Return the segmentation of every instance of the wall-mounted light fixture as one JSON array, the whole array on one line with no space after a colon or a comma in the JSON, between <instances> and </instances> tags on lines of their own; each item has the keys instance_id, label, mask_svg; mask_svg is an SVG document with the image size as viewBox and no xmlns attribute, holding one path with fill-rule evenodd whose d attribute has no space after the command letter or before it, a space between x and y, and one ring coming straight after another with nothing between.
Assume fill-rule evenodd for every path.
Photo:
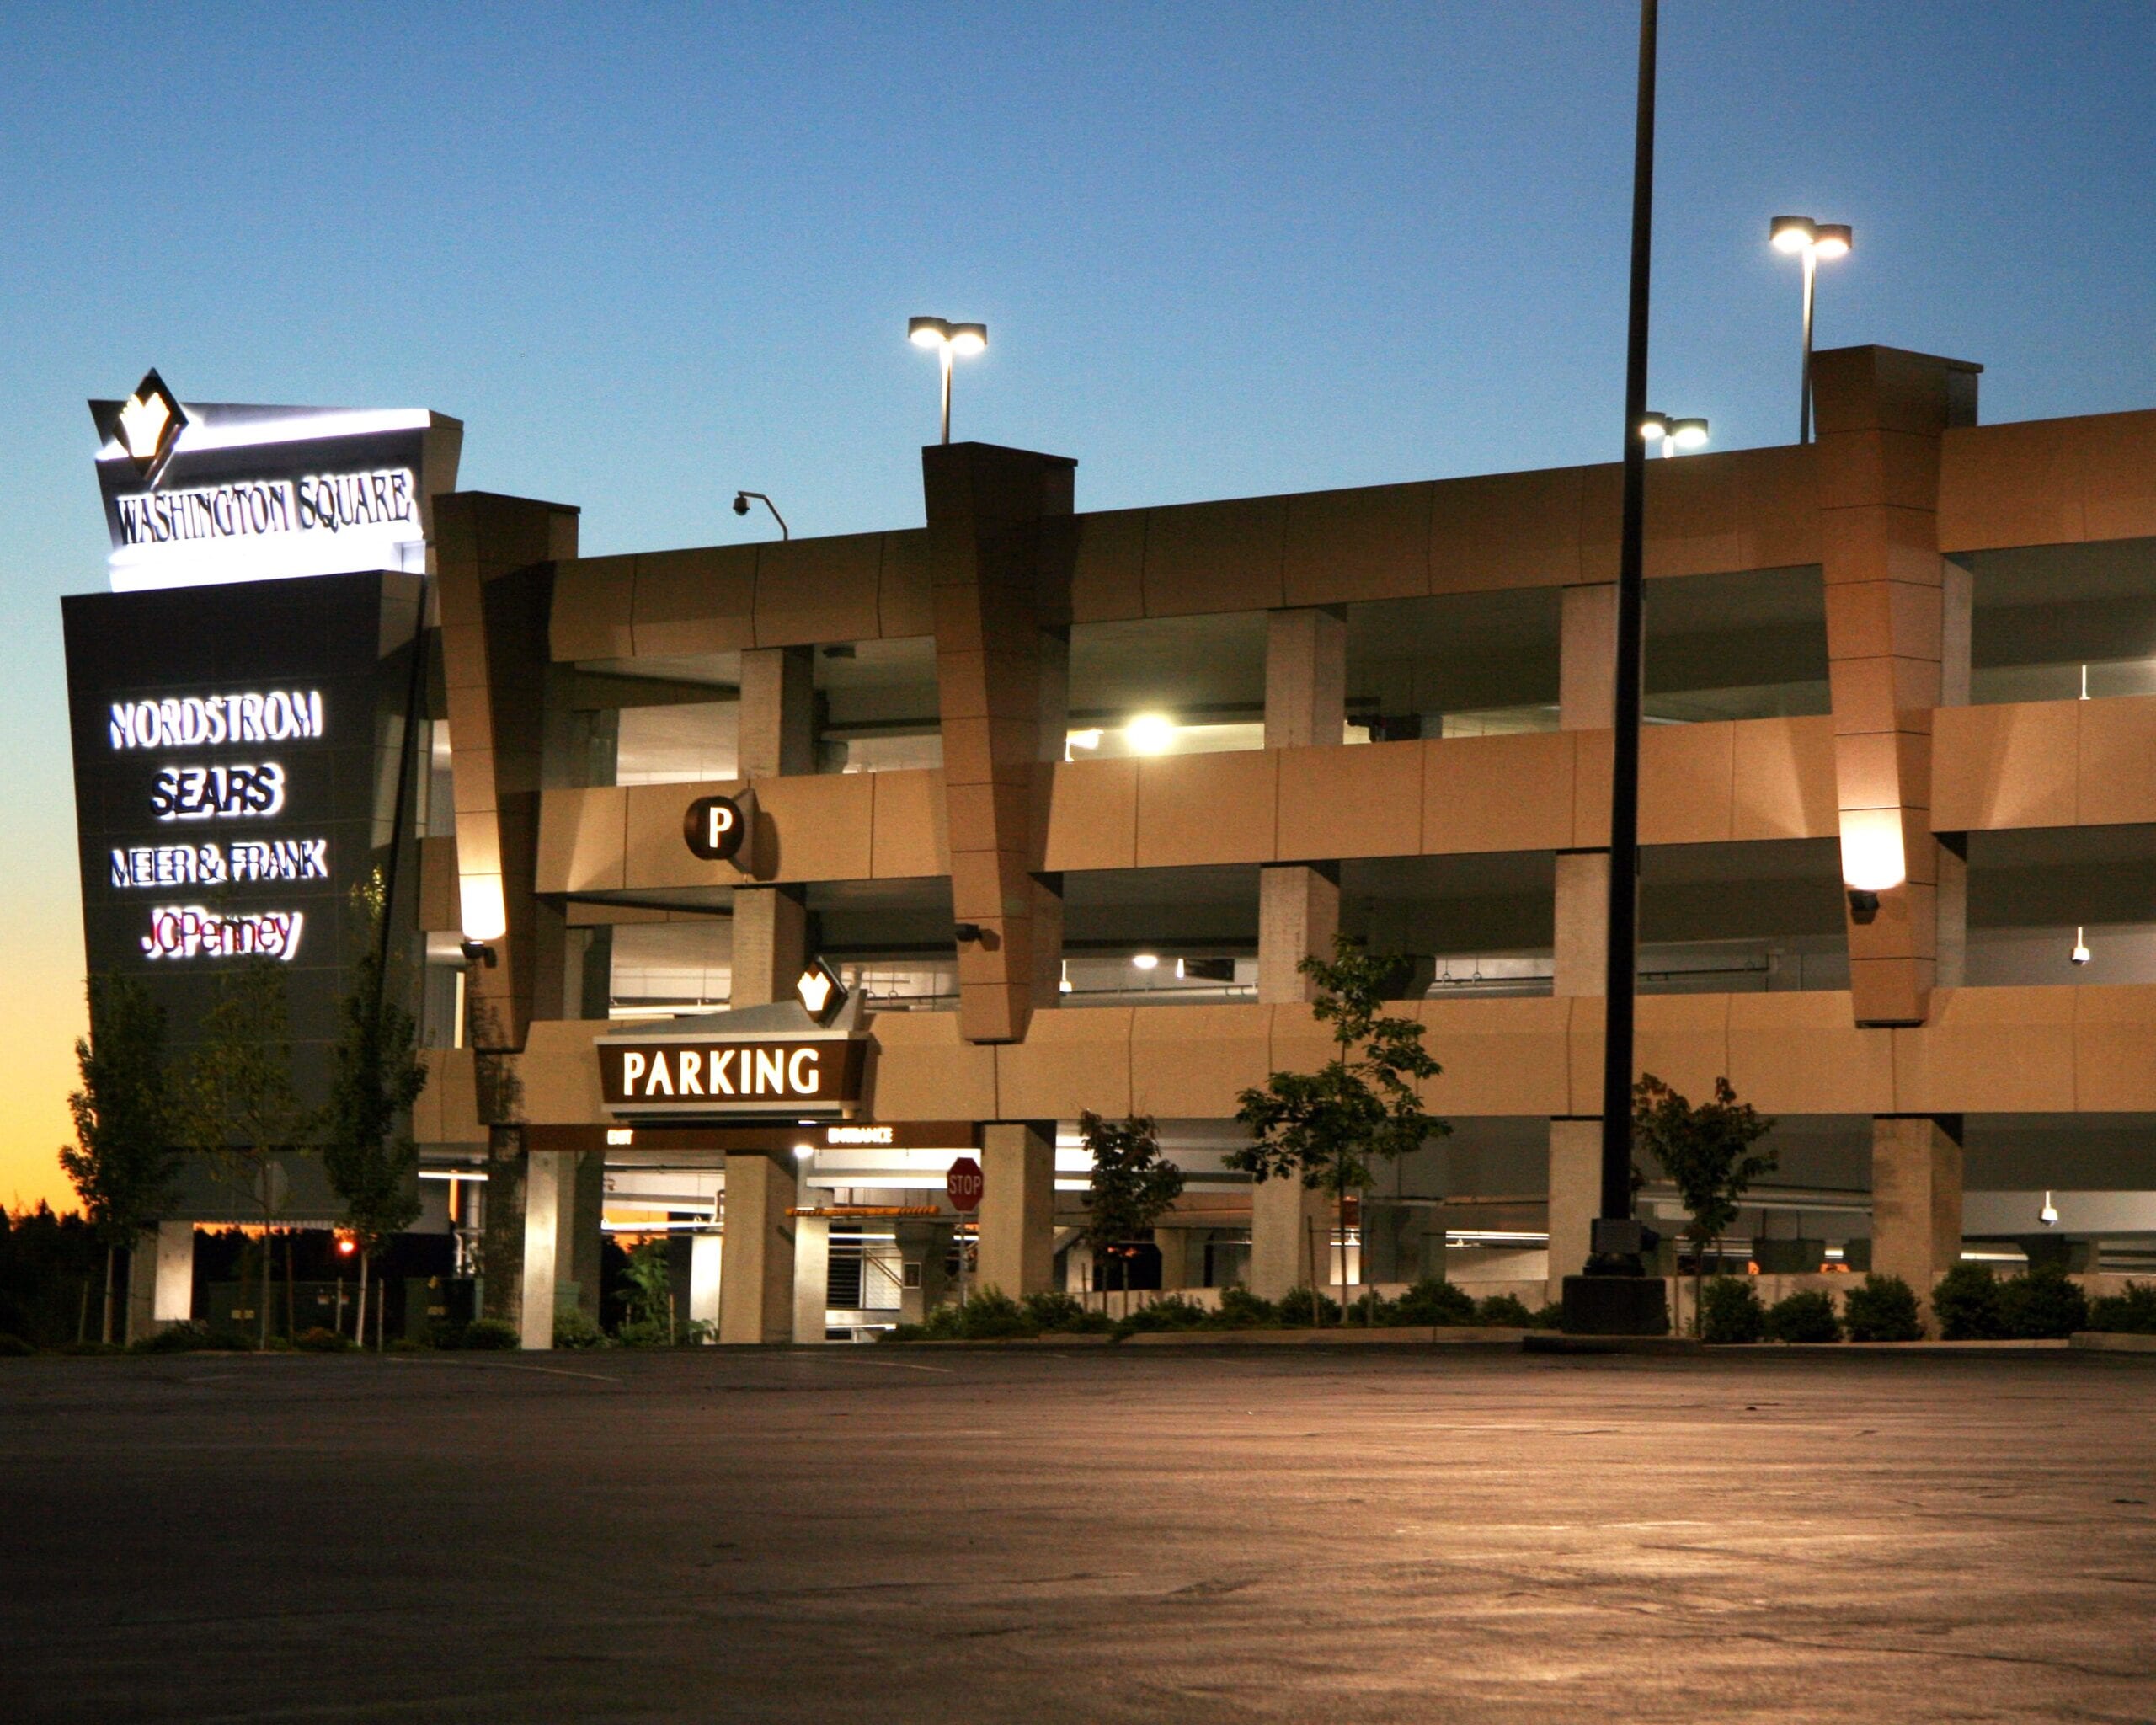
<instances>
[{"instance_id":1,"label":"wall-mounted light fixture","mask_svg":"<svg viewBox=\"0 0 2156 1725\"><path fill-rule=\"evenodd\" d=\"M2070 963L2077 967L2089 964L2092 956L2090 949L2085 942L2084 927L2077 926L2074 944L2070 953Z\"/></svg>"},{"instance_id":2,"label":"wall-mounted light fixture","mask_svg":"<svg viewBox=\"0 0 2156 1725\"><path fill-rule=\"evenodd\" d=\"M1851 920L1860 924L1870 924L1876 917L1881 893L1900 887L1907 879L1901 813L1896 809L1842 810L1840 840L1844 879L1848 894Z\"/></svg>"},{"instance_id":3,"label":"wall-mounted light fixture","mask_svg":"<svg viewBox=\"0 0 2156 1725\"><path fill-rule=\"evenodd\" d=\"M494 968L499 958L494 947L483 942L467 937L460 942L460 951L467 965Z\"/></svg>"},{"instance_id":4,"label":"wall-mounted light fixture","mask_svg":"<svg viewBox=\"0 0 2156 1725\"><path fill-rule=\"evenodd\" d=\"M960 944L974 943L981 941L983 930L978 922L965 921L957 923L953 929L954 940Z\"/></svg>"},{"instance_id":5,"label":"wall-mounted light fixture","mask_svg":"<svg viewBox=\"0 0 2156 1725\"><path fill-rule=\"evenodd\" d=\"M738 492L732 505L734 513L740 517L749 515L751 499L761 502L778 525L783 540L790 540L790 529L768 496L761 492L742 490Z\"/></svg>"}]
</instances>

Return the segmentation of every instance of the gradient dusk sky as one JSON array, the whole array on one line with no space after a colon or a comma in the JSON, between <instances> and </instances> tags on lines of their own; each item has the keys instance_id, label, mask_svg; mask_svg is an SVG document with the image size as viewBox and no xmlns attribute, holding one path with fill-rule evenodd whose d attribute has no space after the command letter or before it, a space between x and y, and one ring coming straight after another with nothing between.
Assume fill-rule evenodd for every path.
<instances>
[{"instance_id":1,"label":"gradient dusk sky","mask_svg":"<svg viewBox=\"0 0 2156 1725\"><path fill-rule=\"evenodd\" d=\"M992 347L958 377L956 434L1076 456L1082 510L1568 464L1619 455L1636 10L1622 0L1417 5L603 6L29 4L9 10L8 101L0 105L0 387L9 452L0 475L4 827L0 918L11 974L0 1001L0 1204L67 1195L58 1169L83 967L57 596L103 587L104 549L86 397L122 393L153 363L185 399L435 408L467 422L463 483L580 504L588 553L735 541L768 531L725 507L737 486L769 491L803 535L918 524L918 446L934 435L934 362L903 341L910 312L985 320ZM1656 405L1710 417L1720 448L1794 441L1798 275L1764 243L1768 217L1787 211L1854 224L1856 253L1822 275L1819 343L1883 342L1981 361L1988 421L2156 405L2156 3L1664 0L1652 377Z\"/></svg>"}]
</instances>

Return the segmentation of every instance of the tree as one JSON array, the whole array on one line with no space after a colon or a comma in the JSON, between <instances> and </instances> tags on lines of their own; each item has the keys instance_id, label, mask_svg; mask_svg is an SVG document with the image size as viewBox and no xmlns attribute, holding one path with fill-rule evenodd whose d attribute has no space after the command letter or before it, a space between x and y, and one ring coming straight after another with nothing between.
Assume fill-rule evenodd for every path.
<instances>
[{"instance_id":1,"label":"tree","mask_svg":"<svg viewBox=\"0 0 2156 1725\"><path fill-rule=\"evenodd\" d=\"M1299 969L1318 985L1312 1014L1331 1027L1337 1054L1315 1073L1273 1072L1264 1085L1240 1092L1237 1118L1257 1140L1226 1157L1229 1166L1252 1173L1261 1183L1272 1178L1299 1178L1306 1188L1326 1188L1343 1218L1345 1195L1369 1183L1374 1160L1393 1161L1451 1128L1423 1110L1414 1084L1438 1076L1442 1068L1422 1046L1423 1027L1414 1018L1383 1017L1384 990L1404 962L1398 956L1369 954L1359 942L1344 934L1337 937L1332 962L1306 956ZM1340 1277L1346 1306L1347 1268L1343 1229Z\"/></svg>"},{"instance_id":2,"label":"tree","mask_svg":"<svg viewBox=\"0 0 2156 1725\"><path fill-rule=\"evenodd\" d=\"M1161 1158L1154 1119L1134 1115L1118 1124L1087 1110L1080 1115L1081 1137L1092 1160L1086 1203L1089 1217L1082 1235L1098 1261L1114 1254L1129 1241L1150 1231L1181 1195L1185 1178L1179 1167ZM1123 1258L1121 1278L1128 1301L1128 1259Z\"/></svg>"},{"instance_id":3,"label":"tree","mask_svg":"<svg viewBox=\"0 0 2156 1725\"><path fill-rule=\"evenodd\" d=\"M410 1111L428 1082L428 1071L419 1053L417 1022L392 995L392 975L380 940L385 895L378 871L353 894L361 916L363 943L350 968L351 986L339 1001L340 1030L329 1097L323 1118L324 1172L344 1204L344 1225L360 1249L358 1339L364 1343L370 1268L374 1253L416 1219L421 1208L415 1182L419 1154L410 1129ZM376 1338L380 1344L382 1319L377 1316Z\"/></svg>"},{"instance_id":4,"label":"tree","mask_svg":"<svg viewBox=\"0 0 2156 1725\"><path fill-rule=\"evenodd\" d=\"M291 1072L286 991L275 960L256 957L227 976L220 998L204 1019L205 1040L187 1075L185 1136L197 1148L218 1158L232 1183L249 1185L261 1212L264 1236L259 1318L260 1340L268 1341L271 1295L270 1231L275 1225L281 1197L275 1178L279 1155L298 1147L310 1124L297 1100Z\"/></svg>"},{"instance_id":5,"label":"tree","mask_svg":"<svg viewBox=\"0 0 2156 1725\"><path fill-rule=\"evenodd\" d=\"M115 1264L120 1246L133 1246L143 1228L172 1204L179 1162L170 1077L166 1060L164 1012L138 980L92 977L88 990L91 1036L74 1043L82 1087L68 1097L77 1143L58 1151L59 1159L106 1252L101 1341L113 1341Z\"/></svg>"},{"instance_id":6,"label":"tree","mask_svg":"<svg viewBox=\"0 0 2156 1725\"><path fill-rule=\"evenodd\" d=\"M1740 1103L1726 1076L1716 1078L1715 1100L1695 1107L1653 1074L1644 1074L1634 1087L1634 1146L1649 1151L1676 1187L1689 1218L1686 1231L1695 1247L1694 1324L1697 1328L1705 1274L1705 1251L1708 1242L1719 1237L1736 1219L1742 1194L1755 1178L1778 1167L1774 1151L1753 1152L1750 1146L1772 1130L1776 1121Z\"/></svg>"}]
</instances>

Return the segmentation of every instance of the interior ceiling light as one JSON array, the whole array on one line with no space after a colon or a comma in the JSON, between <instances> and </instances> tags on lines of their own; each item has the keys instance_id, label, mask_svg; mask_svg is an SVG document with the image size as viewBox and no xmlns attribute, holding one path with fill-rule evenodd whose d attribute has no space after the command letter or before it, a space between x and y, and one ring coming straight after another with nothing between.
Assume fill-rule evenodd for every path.
<instances>
[{"instance_id":1,"label":"interior ceiling light","mask_svg":"<svg viewBox=\"0 0 2156 1725\"><path fill-rule=\"evenodd\" d=\"M1124 727L1125 741L1134 753L1148 755L1161 754L1173 745L1177 729L1175 722L1165 714L1148 713L1134 716Z\"/></svg>"}]
</instances>

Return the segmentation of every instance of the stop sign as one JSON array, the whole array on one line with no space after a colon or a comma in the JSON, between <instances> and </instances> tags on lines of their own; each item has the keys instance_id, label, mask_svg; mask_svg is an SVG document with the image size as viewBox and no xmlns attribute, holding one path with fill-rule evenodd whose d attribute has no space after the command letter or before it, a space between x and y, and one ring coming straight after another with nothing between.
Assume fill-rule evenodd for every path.
<instances>
[{"instance_id":1,"label":"stop sign","mask_svg":"<svg viewBox=\"0 0 2156 1725\"><path fill-rule=\"evenodd\" d=\"M962 1156L951 1165L947 1176L947 1193L953 1206L961 1212L970 1212L979 1207L984 1188L984 1176L979 1163L970 1156Z\"/></svg>"}]
</instances>

